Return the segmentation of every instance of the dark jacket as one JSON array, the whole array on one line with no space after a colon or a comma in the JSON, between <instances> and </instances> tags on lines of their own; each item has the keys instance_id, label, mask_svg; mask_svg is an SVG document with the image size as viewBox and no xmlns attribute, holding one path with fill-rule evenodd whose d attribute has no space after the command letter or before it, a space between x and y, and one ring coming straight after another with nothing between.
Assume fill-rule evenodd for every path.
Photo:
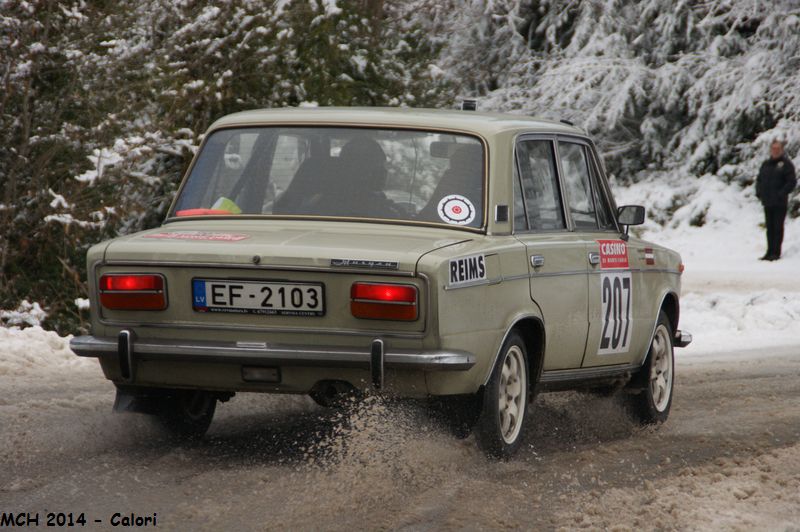
<instances>
[{"instance_id":1,"label":"dark jacket","mask_svg":"<svg viewBox=\"0 0 800 532\"><path fill-rule=\"evenodd\" d=\"M786 206L788 202L788 196L795 187L797 182L794 166L787 156L783 155L780 159L777 160L770 158L763 163L759 172L756 183L756 194L764 206L769 207Z\"/></svg>"}]
</instances>

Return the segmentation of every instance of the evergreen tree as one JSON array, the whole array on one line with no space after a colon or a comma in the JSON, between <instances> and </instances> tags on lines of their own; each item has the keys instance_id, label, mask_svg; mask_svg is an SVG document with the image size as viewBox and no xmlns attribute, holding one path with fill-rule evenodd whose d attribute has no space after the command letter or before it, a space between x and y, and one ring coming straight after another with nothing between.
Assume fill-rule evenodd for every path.
<instances>
[{"instance_id":1,"label":"evergreen tree","mask_svg":"<svg viewBox=\"0 0 800 532\"><path fill-rule=\"evenodd\" d=\"M447 87L432 64L439 51L406 9L376 0L236 0L207 2L146 0L132 4L113 1L0 1L0 77L6 89L0 97L0 188L2 192L0 256L0 308L13 308L24 298L45 302L53 325L65 333L83 322L74 301L86 295L84 256L89 245L106 238L159 224L206 128L218 117L240 110L314 103L320 105L438 105Z\"/></svg>"}]
</instances>

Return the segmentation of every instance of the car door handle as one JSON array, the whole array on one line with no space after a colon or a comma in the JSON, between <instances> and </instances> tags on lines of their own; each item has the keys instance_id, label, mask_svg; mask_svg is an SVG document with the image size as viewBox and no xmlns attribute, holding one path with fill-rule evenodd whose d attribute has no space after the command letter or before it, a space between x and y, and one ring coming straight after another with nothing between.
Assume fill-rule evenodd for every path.
<instances>
[{"instance_id":1,"label":"car door handle","mask_svg":"<svg viewBox=\"0 0 800 532\"><path fill-rule=\"evenodd\" d=\"M589 252L588 255L588 260L591 265L596 265L600 264L601 260L600 258L600 254L596 252Z\"/></svg>"},{"instance_id":2,"label":"car door handle","mask_svg":"<svg viewBox=\"0 0 800 532\"><path fill-rule=\"evenodd\" d=\"M541 267L545 264L545 260L544 256L540 255L532 255L530 258L531 265L535 268Z\"/></svg>"}]
</instances>

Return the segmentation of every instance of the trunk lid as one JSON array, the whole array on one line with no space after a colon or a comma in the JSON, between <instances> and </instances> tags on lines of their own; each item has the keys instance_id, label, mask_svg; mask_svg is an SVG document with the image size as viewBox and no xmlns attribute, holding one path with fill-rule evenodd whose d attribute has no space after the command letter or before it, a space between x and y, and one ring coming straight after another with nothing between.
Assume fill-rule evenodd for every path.
<instances>
[{"instance_id":1,"label":"trunk lid","mask_svg":"<svg viewBox=\"0 0 800 532\"><path fill-rule=\"evenodd\" d=\"M291 342L310 339L332 342L328 334L342 338L351 335L420 337L428 332L430 315L428 286L424 278L417 276L417 264L421 257L435 250L470 240L470 234L445 229L370 223L264 220L198 220L166 224L159 228L116 239L107 246L103 263L93 273L93 285L102 274L155 273L164 275L169 307L162 311L108 310L93 301L101 323L111 326L138 325L147 336L178 338L188 335L196 339L244 338ZM247 282L316 283L324 290L324 314L319 316L267 315L253 313L201 312L194 305L193 283L206 280ZM414 322L354 318L350 308L350 290L354 282L412 284L417 287L419 316Z\"/></svg>"},{"instance_id":2,"label":"trunk lid","mask_svg":"<svg viewBox=\"0 0 800 532\"><path fill-rule=\"evenodd\" d=\"M407 272L416 272L417 261L426 253L470 239L466 234L440 229L423 227L341 222L230 220L209 221L205 220L167 224L159 228L141 232L114 240L106 249L105 259L112 261L156 261L164 263L231 265L254 264L254 257L258 257L258 264L290 268L329 268L335 270L353 268Z\"/></svg>"}]
</instances>

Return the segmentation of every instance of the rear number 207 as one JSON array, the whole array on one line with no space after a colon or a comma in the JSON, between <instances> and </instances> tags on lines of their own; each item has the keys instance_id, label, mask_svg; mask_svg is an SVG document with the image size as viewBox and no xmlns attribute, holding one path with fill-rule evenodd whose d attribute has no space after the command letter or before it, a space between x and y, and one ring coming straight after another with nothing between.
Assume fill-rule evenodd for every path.
<instances>
[{"instance_id":1,"label":"rear number 207","mask_svg":"<svg viewBox=\"0 0 800 532\"><path fill-rule=\"evenodd\" d=\"M632 281L630 272L622 273L605 273L601 275L601 298L602 328L600 344L598 354L607 354L628 352L632 330Z\"/></svg>"}]
</instances>

